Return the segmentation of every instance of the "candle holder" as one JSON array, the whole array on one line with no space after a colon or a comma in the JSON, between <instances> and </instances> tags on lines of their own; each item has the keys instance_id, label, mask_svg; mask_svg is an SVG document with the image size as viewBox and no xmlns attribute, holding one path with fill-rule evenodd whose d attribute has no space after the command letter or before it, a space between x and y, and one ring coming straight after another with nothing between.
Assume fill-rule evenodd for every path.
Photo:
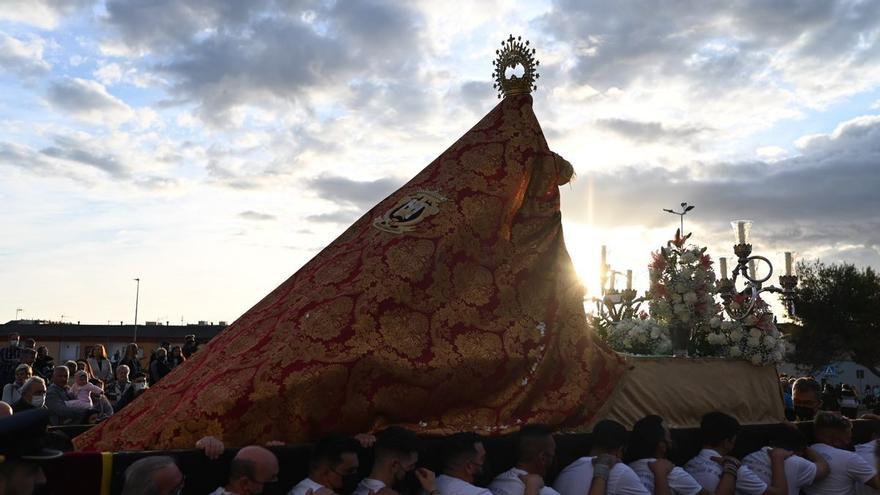
<instances>
[{"instance_id":1,"label":"candle holder","mask_svg":"<svg viewBox=\"0 0 880 495\"><path fill-rule=\"evenodd\" d=\"M795 315L794 297L796 293L797 279L796 275L783 275L779 277L781 287L763 285L773 276L773 264L765 257L752 254L752 245L747 243L738 243L732 248L737 258L737 264L733 271L730 278L721 278L717 283L718 292L721 295L725 312L734 320L741 321L753 313L762 293L780 293L787 312L791 317ZM755 266L764 262L768 268L768 274L762 278L749 271L750 264ZM741 276L744 281L744 289L736 290L737 282Z\"/></svg>"}]
</instances>

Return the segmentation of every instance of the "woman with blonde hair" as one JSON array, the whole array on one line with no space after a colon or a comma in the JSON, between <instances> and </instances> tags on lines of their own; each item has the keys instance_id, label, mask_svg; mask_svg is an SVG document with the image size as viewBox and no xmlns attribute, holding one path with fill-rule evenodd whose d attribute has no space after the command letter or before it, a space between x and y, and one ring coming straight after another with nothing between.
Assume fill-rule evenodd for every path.
<instances>
[{"instance_id":1,"label":"woman with blonde hair","mask_svg":"<svg viewBox=\"0 0 880 495\"><path fill-rule=\"evenodd\" d=\"M98 344L91 348L87 361L93 373L93 377L101 380L105 383L112 381L114 377L112 366L107 354L105 347L100 344Z\"/></svg>"}]
</instances>

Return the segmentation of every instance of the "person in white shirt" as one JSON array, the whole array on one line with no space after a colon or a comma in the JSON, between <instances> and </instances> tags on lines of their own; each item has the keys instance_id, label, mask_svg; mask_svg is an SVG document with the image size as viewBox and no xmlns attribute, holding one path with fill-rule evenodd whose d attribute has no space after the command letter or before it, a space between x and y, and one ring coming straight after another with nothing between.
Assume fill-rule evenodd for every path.
<instances>
[{"instance_id":1,"label":"person in white shirt","mask_svg":"<svg viewBox=\"0 0 880 495\"><path fill-rule=\"evenodd\" d=\"M798 428L791 424L780 425L770 445L748 455L743 459L743 463L753 471L763 482L770 484L772 480L772 469L770 455L772 448L779 448L795 453L784 461L784 468L788 490L788 495L798 495L803 488L825 478L829 472L829 467L825 459L812 449L808 447L805 436Z\"/></svg>"},{"instance_id":2,"label":"person in white shirt","mask_svg":"<svg viewBox=\"0 0 880 495\"><path fill-rule=\"evenodd\" d=\"M228 483L223 487L218 488L209 495L255 495L263 493L265 485L277 482L279 469L278 460L276 456L266 448L258 446L248 446L239 450L230 465Z\"/></svg>"},{"instance_id":3,"label":"person in white shirt","mask_svg":"<svg viewBox=\"0 0 880 495\"><path fill-rule=\"evenodd\" d=\"M868 463L875 466L878 466L878 442L877 438L880 433L875 431L874 438L869 442L861 444L855 446L855 452ZM857 485L856 489L857 495L880 495L880 491L874 489L862 484L863 485ZM879 418L872 414L866 414L861 417L861 419L869 419L878 420Z\"/></svg>"},{"instance_id":4,"label":"person in white shirt","mask_svg":"<svg viewBox=\"0 0 880 495\"><path fill-rule=\"evenodd\" d=\"M645 488L638 476L631 468L619 462L611 467L609 463L597 461L597 457L616 459L622 458L628 431L620 424L611 420L603 420L596 424L592 432L592 441L590 456L579 458L563 469L554 481L553 488L562 495L583 495L591 491L595 473L606 482L606 495L650 495L650 491ZM670 462L668 467L656 473L658 482L661 487L661 495L666 489L662 487L668 484L666 477L671 466ZM664 467L662 462L659 467Z\"/></svg>"},{"instance_id":5,"label":"person in white shirt","mask_svg":"<svg viewBox=\"0 0 880 495\"><path fill-rule=\"evenodd\" d=\"M788 495L784 466L784 461L792 453L781 449L773 449L770 454L772 479L769 486L737 459L729 455L735 445L740 426L739 422L731 416L717 411L705 414L701 419L700 431L703 447L699 454L685 464L685 470L709 492L718 492L722 479L728 476L735 476L735 490L739 495Z\"/></svg>"},{"instance_id":6,"label":"person in white shirt","mask_svg":"<svg viewBox=\"0 0 880 495\"><path fill-rule=\"evenodd\" d=\"M352 492L358 483L358 472L359 464L358 453L362 445L353 438L331 435L321 440L314 446L309 463L309 475L290 490L287 495L323 495L341 491L347 493Z\"/></svg>"},{"instance_id":7,"label":"person in white shirt","mask_svg":"<svg viewBox=\"0 0 880 495\"><path fill-rule=\"evenodd\" d=\"M427 495L438 495L434 473L426 468L416 468L419 456L419 440L415 433L398 426L392 426L379 433L374 446L374 460L370 475L360 482L353 495L376 495L381 492L385 495L398 495L393 487L404 480L408 473L413 472Z\"/></svg>"},{"instance_id":8,"label":"person in white shirt","mask_svg":"<svg viewBox=\"0 0 880 495\"><path fill-rule=\"evenodd\" d=\"M436 480L436 488L440 495L492 495L489 490L475 485L475 479L481 475L486 461L486 451L479 436L466 432L453 435L447 440L444 450L443 472Z\"/></svg>"},{"instance_id":9,"label":"person in white shirt","mask_svg":"<svg viewBox=\"0 0 880 495\"><path fill-rule=\"evenodd\" d=\"M856 493L856 485L863 484L875 489L880 489L880 482L875 465L867 462L856 453L844 449L850 445L852 434L850 420L832 413L823 411L817 414L814 421L814 438L817 442L810 447L827 460L830 470L829 475L823 480L805 488L806 495L851 495Z\"/></svg>"},{"instance_id":10,"label":"person in white shirt","mask_svg":"<svg viewBox=\"0 0 880 495\"><path fill-rule=\"evenodd\" d=\"M626 452L625 460L629 466L638 475L646 489L653 492L655 484L655 478L651 465L659 459L667 459L669 453L672 449L672 441L671 432L663 425L663 418L656 415L650 415L641 419L634 424ZM680 467L673 467L668 476L668 490L675 495L709 495L713 493L707 490L688 473ZM722 473L721 479L714 493L718 495L733 495L734 491L735 477L730 474Z\"/></svg>"},{"instance_id":11,"label":"person in white shirt","mask_svg":"<svg viewBox=\"0 0 880 495\"><path fill-rule=\"evenodd\" d=\"M544 485L544 479L555 458L556 444L551 430L548 426L540 424L531 424L522 427L517 435L514 449L516 458L516 463L514 467L500 474L490 483L489 488L493 495L560 495L555 490Z\"/></svg>"}]
</instances>

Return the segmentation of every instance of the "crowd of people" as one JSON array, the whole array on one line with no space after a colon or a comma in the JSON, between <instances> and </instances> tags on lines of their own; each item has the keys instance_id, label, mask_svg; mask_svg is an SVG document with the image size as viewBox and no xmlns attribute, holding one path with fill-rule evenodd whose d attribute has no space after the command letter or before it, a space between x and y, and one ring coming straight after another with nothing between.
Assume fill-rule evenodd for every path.
<instances>
[{"instance_id":1,"label":"crowd of people","mask_svg":"<svg viewBox=\"0 0 880 495\"><path fill-rule=\"evenodd\" d=\"M880 385L865 385L863 392L859 393L859 387L843 382L836 384L829 382L825 379L817 380L812 377L803 377L810 379L809 389L822 404L822 410L838 412L851 419L856 419L862 410L874 414L880 414ZM786 413L791 421L797 416L793 399L794 385L799 379L783 375L780 377L786 408ZM802 388L806 388L807 383L802 382Z\"/></svg>"},{"instance_id":2,"label":"crowd of people","mask_svg":"<svg viewBox=\"0 0 880 495\"><path fill-rule=\"evenodd\" d=\"M375 436L364 434L351 438L332 435L314 444L308 467L308 476L291 487L278 486L281 466L273 448L281 443L241 447L227 467L228 480L210 495L241 495L273 492L294 495L395 495L402 493L429 495L699 495L865 495L880 489L876 454L880 428L869 443L852 446L852 421L838 411L827 411L824 385L808 376L793 381L781 380L792 416L813 423L811 445L800 428L790 424L782 426L767 445L741 458L732 457L740 427L736 419L720 411L705 413L700 424L701 451L679 467L669 460L676 448L664 418L652 414L637 421L630 431L613 420L600 420L591 431L589 455L557 467L557 448L552 428L538 424L524 425L515 437L514 462L503 471L490 479L483 477L491 460L479 435L461 432L431 446L440 462L428 464L419 459L426 447L415 433L400 427L389 427ZM13 367L7 362L12 346L0 350L4 375L11 380L3 391L11 417L0 421L0 493L29 493L44 479L37 460L61 454L45 447L46 425L60 425L72 421L99 422L127 404L188 357L182 348L159 347L144 368L133 345L115 362L110 362L102 346L96 346L86 359L57 366L30 341L23 342ZM182 494L186 475L172 456L154 454L134 462L125 470L123 494ZM217 459L226 449L221 439L206 436L193 445L211 459ZM373 449L369 476L359 478L362 449ZM23 420L37 425L21 427Z\"/></svg>"},{"instance_id":3,"label":"crowd of people","mask_svg":"<svg viewBox=\"0 0 880 495\"><path fill-rule=\"evenodd\" d=\"M162 342L150 355L148 364L144 365L139 357L140 349L136 343L128 344L121 356L117 353L112 361L108 356L105 347L99 344L91 347L85 357L56 365L45 346L37 346L34 339L21 340L17 333L9 336L9 345L0 350L0 386L2 390L0 401L0 417L32 409L48 409L51 426L93 424L105 420L143 393L150 385L158 382L198 350L195 335L186 335L183 346L173 346L168 342Z\"/></svg>"}]
</instances>

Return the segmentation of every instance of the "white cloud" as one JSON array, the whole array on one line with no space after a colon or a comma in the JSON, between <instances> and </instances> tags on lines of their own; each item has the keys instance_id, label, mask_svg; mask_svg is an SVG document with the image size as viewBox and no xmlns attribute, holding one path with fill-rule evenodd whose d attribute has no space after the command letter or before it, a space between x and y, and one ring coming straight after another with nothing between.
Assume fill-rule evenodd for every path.
<instances>
[{"instance_id":1,"label":"white cloud","mask_svg":"<svg viewBox=\"0 0 880 495\"><path fill-rule=\"evenodd\" d=\"M42 38L33 35L27 40L16 38L0 31L0 67L22 77L29 77L43 75L50 71L51 65L42 57L46 43Z\"/></svg>"},{"instance_id":2,"label":"white cloud","mask_svg":"<svg viewBox=\"0 0 880 495\"><path fill-rule=\"evenodd\" d=\"M3 0L0 4L0 19L28 24L39 28L51 30L57 27L63 17L72 13L79 9L94 3L94 0Z\"/></svg>"}]
</instances>

